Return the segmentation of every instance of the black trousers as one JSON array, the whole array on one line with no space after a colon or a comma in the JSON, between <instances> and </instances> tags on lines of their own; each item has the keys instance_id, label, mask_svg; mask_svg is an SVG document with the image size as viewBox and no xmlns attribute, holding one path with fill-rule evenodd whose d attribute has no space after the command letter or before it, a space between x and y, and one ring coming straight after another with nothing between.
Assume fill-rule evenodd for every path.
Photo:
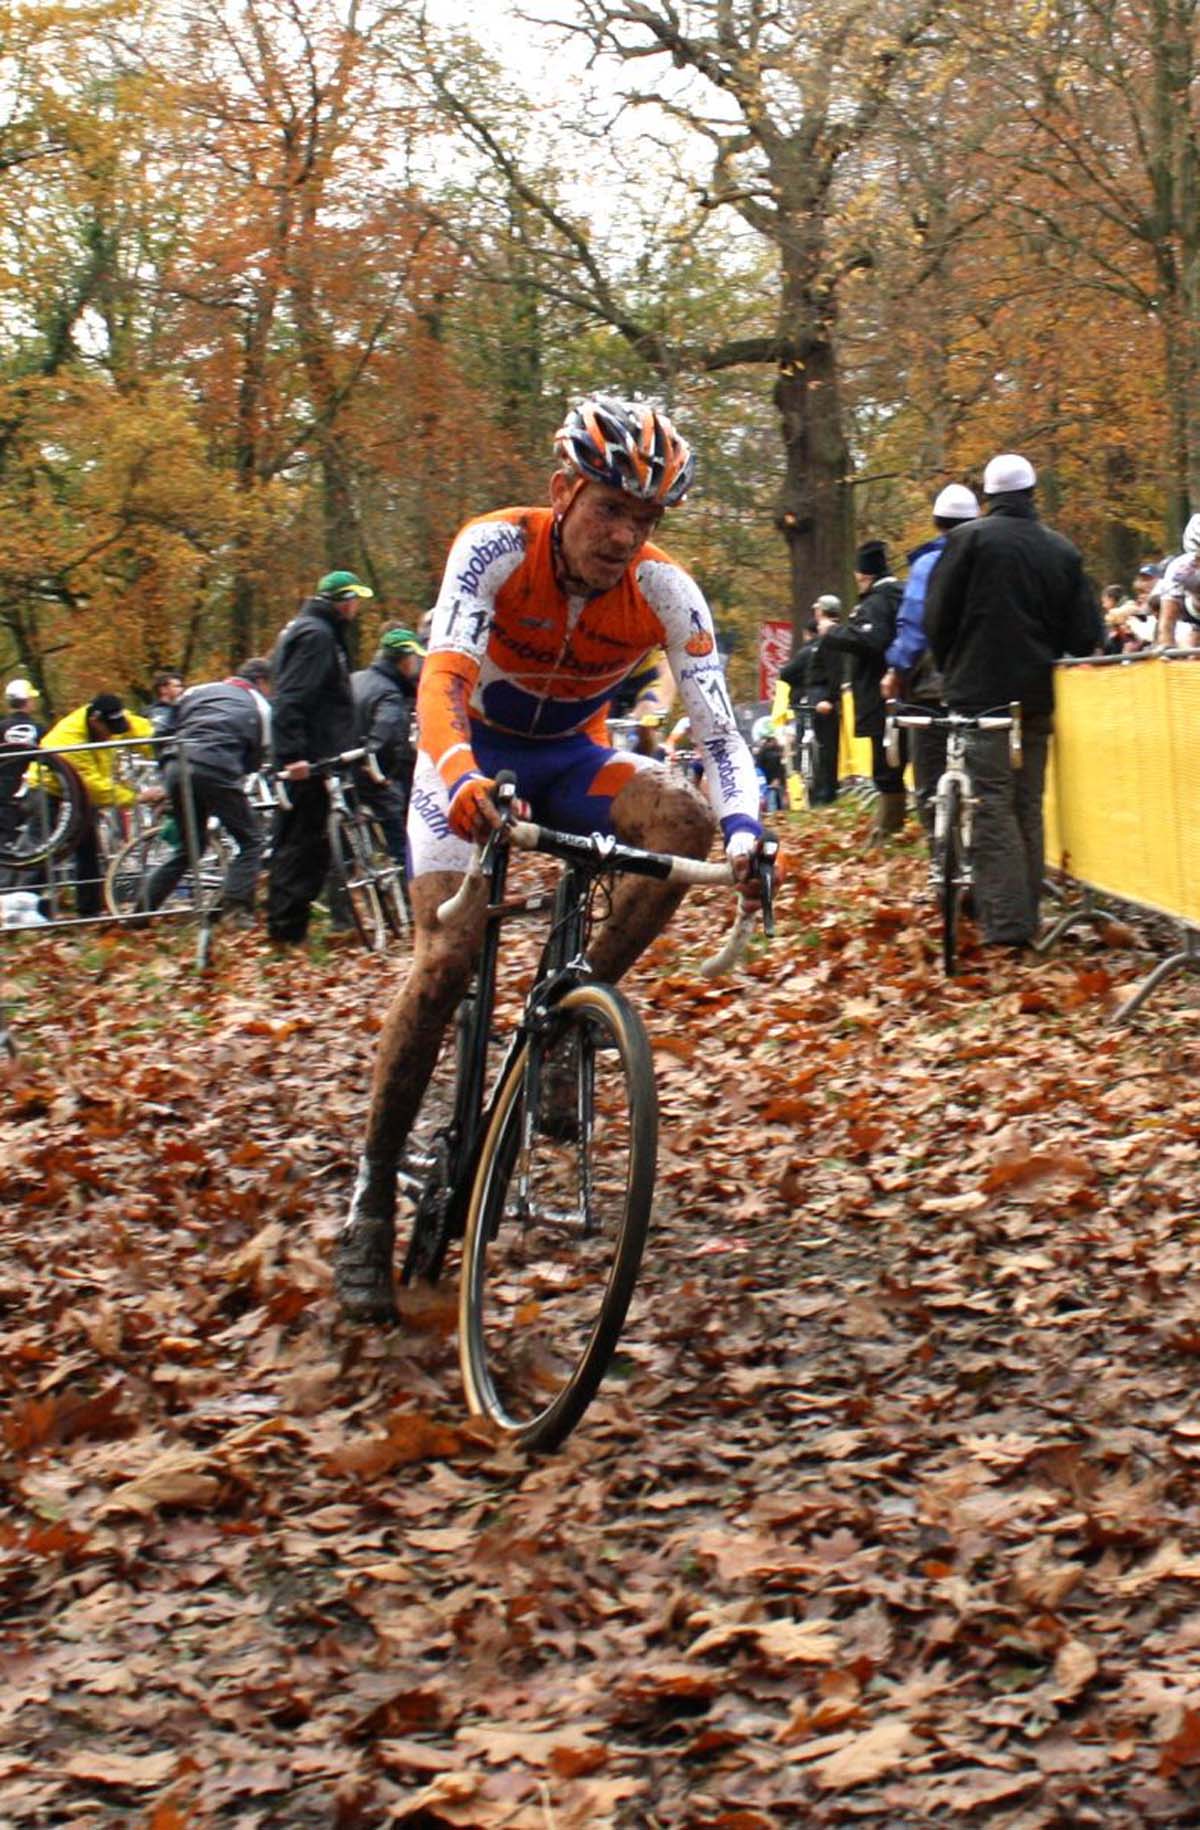
<instances>
[{"instance_id":1,"label":"black trousers","mask_svg":"<svg viewBox=\"0 0 1200 1830\"><path fill-rule=\"evenodd\" d=\"M295 944L306 937L312 904L319 894L330 869L328 826L329 803L326 783L321 779L287 783L290 807L281 811L268 872L267 919L270 938Z\"/></svg>"},{"instance_id":2,"label":"black trousers","mask_svg":"<svg viewBox=\"0 0 1200 1830\"><path fill-rule=\"evenodd\" d=\"M199 854L203 854L208 844L208 822L210 815L218 820L238 848L227 869L222 891L222 906L252 909L263 850L263 836L259 818L239 783L232 784L209 777L193 767L189 776ZM179 767L170 765L165 776L173 815L179 831L176 851L154 871L147 886L147 905L157 909L177 886L189 866L185 809Z\"/></svg>"}]
</instances>

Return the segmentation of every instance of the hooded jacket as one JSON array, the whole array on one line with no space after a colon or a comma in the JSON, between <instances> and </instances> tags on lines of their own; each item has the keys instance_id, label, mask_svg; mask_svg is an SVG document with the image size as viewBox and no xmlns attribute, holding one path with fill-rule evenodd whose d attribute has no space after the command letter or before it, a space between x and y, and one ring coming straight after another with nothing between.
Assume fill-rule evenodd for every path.
<instances>
[{"instance_id":1,"label":"hooded jacket","mask_svg":"<svg viewBox=\"0 0 1200 1830\"><path fill-rule=\"evenodd\" d=\"M902 593L900 582L892 575L876 578L863 594L846 622L817 639L824 649L848 654L851 658L849 678L855 709L855 730L858 737L883 738L885 711L880 685L885 666L884 656L895 636L897 616Z\"/></svg>"},{"instance_id":2,"label":"hooded jacket","mask_svg":"<svg viewBox=\"0 0 1200 1830\"><path fill-rule=\"evenodd\" d=\"M307 600L278 638L271 663L273 687L272 710L272 743L274 763L280 768L297 761L317 762L354 747L354 713L345 622L332 601L318 596Z\"/></svg>"},{"instance_id":3,"label":"hooded jacket","mask_svg":"<svg viewBox=\"0 0 1200 1830\"><path fill-rule=\"evenodd\" d=\"M950 709L974 715L1018 700L1028 715L1053 712L1053 664L1065 655L1090 655L1102 646L1104 632L1097 601L1084 576L1080 554L1069 540L1042 525L1027 491L993 496L987 515L953 530L929 579L925 604L925 628L932 652L944 675L944 698Z\"/></svg>"}]
</instances>

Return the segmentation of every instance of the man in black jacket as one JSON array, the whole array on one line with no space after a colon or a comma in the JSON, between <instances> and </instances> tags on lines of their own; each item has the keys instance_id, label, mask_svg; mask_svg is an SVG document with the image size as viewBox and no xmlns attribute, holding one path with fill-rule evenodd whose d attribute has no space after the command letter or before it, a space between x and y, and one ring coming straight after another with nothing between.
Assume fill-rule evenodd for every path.
<instances>
[{"instance_id":1,"label":"man in black jacket","mask_svg":"<svg viewBox=\"0 0 1200 1830\"><path fill-rule=\"evenodd\" d=\"M810 806L833 804L837 797L841 680L840 657L825 649L820 638L838 626L841 607L838 597L828 593L815 599L811 621L805 625L805 642L781 670L780 677L790 689L790 704L795 713L803 708L810 714L816 747L816 771L809 797Z\"/></svg>"},{"instance_id":2,"label":"man in black jacket","mask_svg":"<svg viewBox=\"0 0 1200 1830\"><path fill-rule=\"evenodd\" d=\"M903 587L890 571L885 545L880 540L868 540L859 547L855 559L855 577L860 599L846 623L833 628L821 638L822 647L850 655L849 681L854 704L856 736L870 738L872 754L872 778L878 794L872 840L900 831L905 821L904 752L897 767L888 762L884 741L885 709L880 684L885 668L885 655L894 638Z\"/></svg>"},{"instance_id":3,"label":"man in black jacket","mask_svg":"<svg viewBox=\"0 0 1200 1830\"><path fill-rule=\"evenodd\" d=\"M418 682L425 650L411 629L394 624L383 631L372 664L351 676L356 722L356 742L373 749L378 764L388 778L385 783L359 782L359 793L380 822L392 857L403 865L405 853L405 826L416 757L413 721Z\"/></svg>"},{"instance_id":4,"label":"man in black jacket","mask_svg":"<svg viewBox=\"0 0 1200 1830\"><path fill-rule=\"evenodd\" d=\"M267 697L271 669L265 660L256 657L243 662L235 674L222 681L192 687L173 704L172 735L184 744L194 833L198 853L207 849L209 817L216 817L237 848L223 881L220 913L235 926L252 926L256 888L265 844L259 816L244 791L244 778L261 767L268 749L271 719ZM165 765L164 777L177 830L176 850L150 875L144 898L149 908L158 908L178 885L190 862L183 768L176 756Z\"/></svg>"},{"instance_id":5,"label":"man in black jacket","mask_svg":"<svg viewBox=\"0 0 1200 1830\"><path fill-rule=\"evenodd\" d=\"M271 939L282 944L301 944L306 937L311 907L329 871L327 782L310 776L311 764L354 747L355 724L346 628L356 615L361 601L375 594L351 572L338 570L319 580L315 596L307 600L278 638L271 663L273 683L273 752L276 771L288 784L289 807L282 812L273 847L268 880L268 929Z\"/></svg>"},{"instance_id":6,"label":"man in black jacket","mask_svg":"<svg viewBox=\"0 0 1200 1830\"><path fill-rule=\"evenodd\" d=\"M1053 709L1053 666L1061 656L1096 653L1104 637L1096 599L1085 578L1079 552L1068 540L1040 524L1033 501L1036 472L1025 457L1007 452L992 459L984 473L985 516L951 532L928 586L924 621L931 649L944 676L944 700L953 711L976 714L1019 702L1022 708L1023 765L1017 772L1010 767L1007 732L971 733L967 743L967 764L978 799L973 828L973 897L984 943L1018 949L1035 938L1044 865L1043 788Z\"/></svg>"}]
</instances>

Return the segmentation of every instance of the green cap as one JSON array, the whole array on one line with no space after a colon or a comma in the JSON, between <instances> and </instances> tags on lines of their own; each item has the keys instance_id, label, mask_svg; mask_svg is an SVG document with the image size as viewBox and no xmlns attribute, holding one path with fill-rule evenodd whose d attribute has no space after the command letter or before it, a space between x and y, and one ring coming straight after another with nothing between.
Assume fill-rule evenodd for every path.
<instances>
[{"instance_id":1,"label":"green cap","mask_svg":"<svg viewBox=\"0 0 1200 1830\"><path fill-rule=\"evenodd\" d=\"M365 599L373 598L374 592L353 573L345 570L338 570L327 574L319 580L316 589L318 595L334 599L353 597Z\"/></svg>"},{"instance_id":2,"label":"green cap","mask_svg":"<svg viewBox=\"0 0 1200 1830\"><path fill-rule=\"evenodd\" d=\"M413 631L405 628L393 628L384 632L380 639L380 647L387 652L408 652L422 657L426 656L426 651Z\"/></svg>"}]
</instances>

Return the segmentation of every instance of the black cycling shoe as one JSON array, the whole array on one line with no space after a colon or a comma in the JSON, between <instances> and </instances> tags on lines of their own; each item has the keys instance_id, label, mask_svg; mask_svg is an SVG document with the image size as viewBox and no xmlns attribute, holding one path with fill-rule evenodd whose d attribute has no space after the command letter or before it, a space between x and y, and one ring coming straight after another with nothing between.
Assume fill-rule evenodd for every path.
<instances>
[{"instance_id":1,"label":"black cycling shoe","mask_svg":"<svg viewBox=\"0 0 1200 1830\"><path fill-rule=\"evenodd\" d=\"M335 1290L344 1316L354 1322L387 1324L398 1321L394 1289L394 1178L384 1174L362 1159L348 1217L336 1241L333 1260Z\"/></svg>"}]
</instances>

